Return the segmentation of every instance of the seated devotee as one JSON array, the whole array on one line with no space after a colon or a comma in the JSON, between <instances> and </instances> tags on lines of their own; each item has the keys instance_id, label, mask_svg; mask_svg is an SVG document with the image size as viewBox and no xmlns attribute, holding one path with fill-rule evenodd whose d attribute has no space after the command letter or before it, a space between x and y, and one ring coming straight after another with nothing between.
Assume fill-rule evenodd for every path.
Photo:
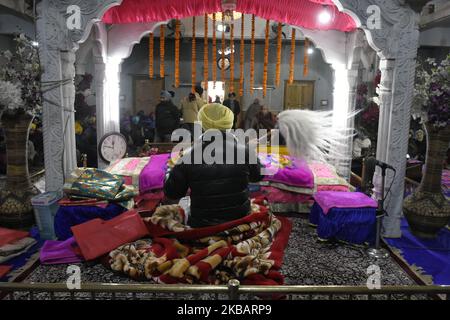
<instances>
[{"instance_id":1,"label":"seated devotee","mask_svg":"<svg viewBox=\"0 0 450 320\"><path fill-rule=\"evenodd\" d=\"M233 92L232 92L228 94L228 99L224 100L223 105L229 108L233 113L234 114L233 129L235 129L239 114L240 114L241 110L239 101L236 100L236 94Z\"/></svg>"},{"instance_id":2,"label":"seated devotee","mask_svg":"<svg viewBox=\"0 0 450 320\"><path fill-rule=\"evenodd\" d=\"M258 98L255 98L254 102L250 105L245 114L244 125L244 129L246 130L250 128L251 128L253 120L255 117L257 113L261 111L262 107Z\"/></svg>"},{"instance_id":3,"label":"seated devotee","mask_svg":"<svg viewBox=\"0 0 450 320\"><path fill-rule=\"evenodd\" d=\"M203 90L200 86L196 86L195 93L191 93L181 101L181 110L184 123L183 122L183 127L188 130L193 134L193 130L195 121L197 121L198 112L206 103L201 97Z\"/></svg>"},{"instance_id":4,"label":"seated devotee","mask_svg":"<svg viewBox=\"0 0 450 320\"><path fill-rule=\"evenodd\" d=\"M213 139L204 138L205 134L200 137L201 141L188 150L172 169L168 171L164 186L164 194L171 199L179 199L185 196L189 188L191 202L188 223L191 227L201 227L215 225L244 217L250 212L250 204L248 188L249 182L256 182L261 180L261 166L255 152L253 159L250 149L243 143L238 141L236 137L229 131L233 124L234 116L230 109L220 104L207 104L199 112L198 119L202 124L204 131L216 130L219 135L223 137L223 142L214 151L214 164L207 164L203 156L200 163L191 164L195 159L193 155L202 154L205 149L210 150ZM244 155L242 163L237 163L238 155ZM184 159L191 159L191 162L181 160Z\"/></svg>"},{"instance_id":5,"label":"seated devotee","mask_svg":"<svg viewBox=\"0 0 450 320\"><path fill-rule=\"evenodd\" d=\"M180 122L180 114L178 108L173 104L172 100L172 96L169 91L162 90L160 97L160 103L156 106L155 113L155 142L170 142L172 133L175 129L179 128Z\"/></svg>"},{"instance_id":6,"label":"seated devotee","mask_svg":"<svg viewBox=\"0 0 450 320\"><path fill-rule=\"evenodd\" d=\"M261 109L254 117L251 124L251 128L252 128L258 131L258 130L262 129L271 130L275 128L276 122L276 117L269 110L266 106L262 106Z\"/></svg>"}]
</instances>

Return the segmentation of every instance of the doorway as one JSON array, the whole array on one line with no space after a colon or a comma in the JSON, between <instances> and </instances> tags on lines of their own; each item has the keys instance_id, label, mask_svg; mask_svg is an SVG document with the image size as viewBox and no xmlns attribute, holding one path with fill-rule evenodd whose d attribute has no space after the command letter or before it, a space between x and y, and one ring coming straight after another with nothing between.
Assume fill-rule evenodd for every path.
<instances>
[{"instance_id":1,"label":"doorway","mask_svg":"<svg viewBox=\"0 0 450 320\"><path fill-rule=\"evenodd\" d=\"M284 110L293 109L304 109L313 110L314 106L314 95L315 81L305 81L295 80L291 85L288 80L285 80L284 103Z\"/></svg>"},{"instance_id":2,"label":"doorway","mask_svg":"<svg viewBox=\"0 0 450 320\"><path fill-rule=\"evenodd\" d=\"M163 78L149 78L148 75L135 75L133 78L133 88L134 94L133 113L136 114L142 110L145 114L149 114L154 112L156 105L159 103L161 90L164 90L165 86Z\"/></svg>"}]
</instances>

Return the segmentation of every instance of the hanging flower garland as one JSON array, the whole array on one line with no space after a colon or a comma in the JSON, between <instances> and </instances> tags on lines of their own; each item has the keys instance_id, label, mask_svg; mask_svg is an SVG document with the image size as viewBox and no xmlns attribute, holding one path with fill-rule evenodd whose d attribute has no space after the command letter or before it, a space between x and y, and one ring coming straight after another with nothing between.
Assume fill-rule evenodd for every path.
<instances>
[{"instance_id":1,"label":"hanging flower garland","mask_svg":"<svg viewBox=\"0 0 450 320\"><path fill-rule=\"evenodd\" d=\"M281 64L281 59L282 39L282 23L278 23L277 34L277 47L276 74L275 85L278 86L280 85Z\"/></svg>"},{"instance_id":2,"label":"hanging flower garland","mask_svg":"<svg viewBox=\"0 0 450 320\"><path fill-rule=\"evenodd\" d=\"M221 78L222 82L225 82L225 32L223 28L222 34L221 43ZM224 21L224 17L225 15L223 12L222 15L222 25L225 29Z\"/></svg>"},{"instance_id":3,"label":"hanging flower garland","mask_svg":"<svg viewBox=\"0 0 450 320\"><path fill-rule=\"evenodd\" d=\"M194 15L192 18L192 52L191 63L192 81L191 79L192 85L192 92L195 92L196 74L196 38L195 31L196 33L196 28L195 23L196 25L196 19Z\"/></svg>"},{"instance_id":4,"label":"hanging flower garland","mask_svg":"<svg viewBox=\"0 0 450 320\"><path fill-rule=\"evenodd\" d=\"M269 61L268 57L269 49L269 36L270 24L270 20L266 20L265 37L264 57L263 79L263 97L265 97L267 92L267 88L268 70L268 65Z\"/></svg>"},{"instance_id":5,"label":"hanging flower garland","mask_svg":"<svg viewBox=\"0 0 450 320\"><path fill-rule=\"evenodd\" d=\"M213 13L212 30L212 80L214 83L214 87L215 85L216 80L217 82L217 73L216 62L217 58L216 53L217 48L216 43L216 13Z\"/></svg>"},{"instance_id":6,"label":"hanging flower garland","mask_svg":"<svg viewBox=\"0 0 450 320\"><path fill-rule=\"evenodd\" d=\"M165 67L164 63L165 49L165 42L164 29L164 25L161 25L160 28L160 77L163 78L165 77Z\"/></svg>"},{"instance_id":7,"label":"hanging flower garland","mask_svg":"<svg viewBox=\"0 0 450 320\"><path fill-rule=\"evenodd\" d=\"M294 76L295 58L295 47L296 33L296 29L292 28L291 43L290 61L289 80L289 84L292 84L294 80Z\"/></svg>"},{"instance_id":8,"label":"hanging flower garland","mask_svg":"<svg viewBox=\"0 0 450 320\"><path fill-rule=\"evenodd\" d=\"M244 21L245 17L243 13L241 20L241 30L240 49L240 75L239 92L239 96L243 96L244 92L244 49L245 44L244 41L245 23Z\"/></svg>"},{"instance_id":9,"label":"hanging flower garland","mask_svg":"<svg viewBox=\"0 0 450 320\"><path fill-rule=\"evenodd\" d=\"M230 30L230 52L231 50L230 57L230 92L234 92L234 25L232 22Z\"/></svg>"},{"instance_id":10,"label":"hanging flower garland","mask_svg":"<svg viewBox=\"0 0 450 320\"><path fill-rule=\"evenodd\" d=\"M309 56L308 52L309 46L309 39L305 37L304 52L304 61L303 72L303 76L306 77L308 76L309 68Z\"/></svg>"},{"instance_id":11,"label":"hanging flower garland","mask_svg":"<svg viewBox=\"0 0 450 320\"><path fill-rule=\"evenodd\" d=\"M253 13L252 17L251 26L251 44L250 63L250 90L251 94L253 94L254 88L254 64L255 44L255 16Z\"/></svg>"},{"instance_id":12,"label":"hanging flower garland","mask_svg":"<svg viewBox=\"0 0 450 320\"><path fill-rule=\"evenodd\" d=\"M209 73L208 64L209 66L208 57L208 16L206 13L204 16L204 59L203 64L204 72L203 76L204 80L204 85L205 89L208 89L208 83Z\"/></svg>"},{"instance_id":13,"label":"hanging flower garland","mask_svg":"<svg viewBox=\"0 0 450 320\"><path fill-rule=\"evenodd\" d=\"M153 33L150 33L149 36L149 77L152 78L153 78L154 74L154 37Z\"/></svg>"},{"instance_id":14,"label":"hanging flower garland","mask_svg":"<svg viewBox=\"0 0 450 320\"><path fill-rule=\"evenodd\" d=\"M180 21L176 19L175 26L175 88L178 88L180 83L180 72L179 68L180 64L179 62L180 52Z\"/></svg>"}]
</instances>

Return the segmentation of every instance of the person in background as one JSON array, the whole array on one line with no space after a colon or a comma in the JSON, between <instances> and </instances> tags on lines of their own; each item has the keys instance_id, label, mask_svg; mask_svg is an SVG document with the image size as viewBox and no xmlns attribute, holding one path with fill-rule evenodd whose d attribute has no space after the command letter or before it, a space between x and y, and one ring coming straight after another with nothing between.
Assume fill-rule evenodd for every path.
<instances>
[{"instance_id":1,"label":"person in background","mask_svg":"<svg viewBox=\"0 0 450 320\"><path fill-rule=\"evenodd\" d=\"M216 94L214 103L219 103L220 105L221 101L220 96L217 95Z\"/></svg>"},{"instance_id":2,"label":"person in background","mask_svg":"<svg viewBox=\"0 0 450 320\"><path fill-rule=\"evenodd\" d=\"M156 106L155 113L155 126L156 130L155 135L155 142L170 142L172 133L175 129L179 128L180 122L180 114L178 109L172 101L172 96L167 90L162 90L160 96L160 103Z\"/></svg>"},{"instance_id":3,"label":"person in background","mask_svg":"<svg viewBox=\"0 0 450 320\"><path fill-rule=\"evenodd\" d=\"M191 132L191 135L193 135L194 126L195 120L197 122L198 112L206 103L201 96L203 93L203 88L200 86L195 86L195 93L191 93L185 98L181 102L181 109L182 117L184 122L183 127Z\"/></svg>"},{"instance_id":4,"label":"person in background","mask_svg":"<svg viewBox=\"0 0 450 320\"><path fill-rule=\"evenodd\" d=\"M255 98L254 102L250 105L245 114L244 125L244 129L246 130L252 127L252 124L253 120L256 116L261 110L262 109L262 105L260 104L260 100L257 98Z\"/></svg>"},{"instance_id":5,"label":"person in background","mask_svg":"<svg viewBox=\"0 0 450 320\"><path fill-rule=\"evenodd\" d=\"M206 104L199 112L198 119L202 124L204 131L217 130L223 137L223 143L215 151L217 162L211 164L206 162L202 158L202 163L197 164L185 163L180 160L167 172L164 187L164 194L171 200L182 199L190 188L190 214L187 223L192 227L203 227L215 225L241 218L250 213L250 204L248 188L249 182L256 182L262 180L261 165L255 153L253 155L256 163L251 163L250 152L256 152L256 150L251 151L246 144L239 142L235 135L227 130L232 128L234 116L230 109L220 104ZM186 156L203 152L213 142L208 139L204 139L202 134L199 143L194 143L194 147L188 150ZM245 154L245 163L238 163L238 154ZM228 152L232 153L232 163L230 161Z\"/></svg>"},{"instance_id":6,"label":"person in background","mask_svg":"<svg viewBox=\"0 0 450 320\"><path fill-rule=\"evenodd\" d=\"M228 99L224 100L223 105L227 107L233 112L234 116L233 129L236 129L236 124L238 119L239 113L240 115L241 110L240 106L239 101L236 100L236 94L233 92L232 92L228 94Z\"/></svg>"},{"instance_id":7,"label":"person in background","mask_svg":"<svg viewBox=\"0 0 450 320\"><path fill-rule=\"evenodd\" d=\"M251 128L256 130L257 131L261 129L271 130L275 128L276 123L276 119L272 112L270 112L268 108L266 106L262 106L260 111L255 115L251 124Z\"/></svg>"}]
</instances>

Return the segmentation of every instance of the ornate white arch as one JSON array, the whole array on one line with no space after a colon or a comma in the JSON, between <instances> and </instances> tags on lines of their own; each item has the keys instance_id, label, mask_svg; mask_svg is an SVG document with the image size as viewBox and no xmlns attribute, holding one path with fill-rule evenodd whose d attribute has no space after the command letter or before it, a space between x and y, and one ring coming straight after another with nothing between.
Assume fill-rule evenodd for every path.
<instances>
[{"instance_id":1,"label":"ornate white arch","mask_svg":"<svg viewBox=\"0 0 450 320\"><path fill-rule=\"evenodd\" d=\"M401 0L333 0L338 7L353 17L357 23L365 32L370 45L376 50L381 59L382 78L381 85L381 107L377 153L378 159L392 164L397 170L397 177L393 185L391 194L388 200L388 216L385 220L385 235L392 237L400 236L400 218L402 210L403 184L405 171L410 112L412 100L414 74L419 35L418 28L418 15ZM46 177L46 186L48 190L60 190L63 184L65 172L69 172L74 166L75 155L73 145L64 141L73 141L74 129L66 125L66 120L73 110L74 87L73 82L74 70L68 65L73 64L74 54L78 43L87 36L94 22L99 21L105 11L112 6L121 4L122 0L105 0L101 1L83 0L42 0L38 5L38 16L37 27L41 61L44 66L43 80L44 88L50 89L44 93L44 138ZM66 25L67 9L71 4L79 7L81 15L81 27L76 30L69 30ZM366 9L371 5L377 5L381 13L381 28L370 30L367 25L369 14ZM63 81L56 87L50 87L48 83L59 80ZM63 158L65 164L64 169L61 165ZM389 175L388 184L392 180Z\"/></svg>"}]
</instances>

